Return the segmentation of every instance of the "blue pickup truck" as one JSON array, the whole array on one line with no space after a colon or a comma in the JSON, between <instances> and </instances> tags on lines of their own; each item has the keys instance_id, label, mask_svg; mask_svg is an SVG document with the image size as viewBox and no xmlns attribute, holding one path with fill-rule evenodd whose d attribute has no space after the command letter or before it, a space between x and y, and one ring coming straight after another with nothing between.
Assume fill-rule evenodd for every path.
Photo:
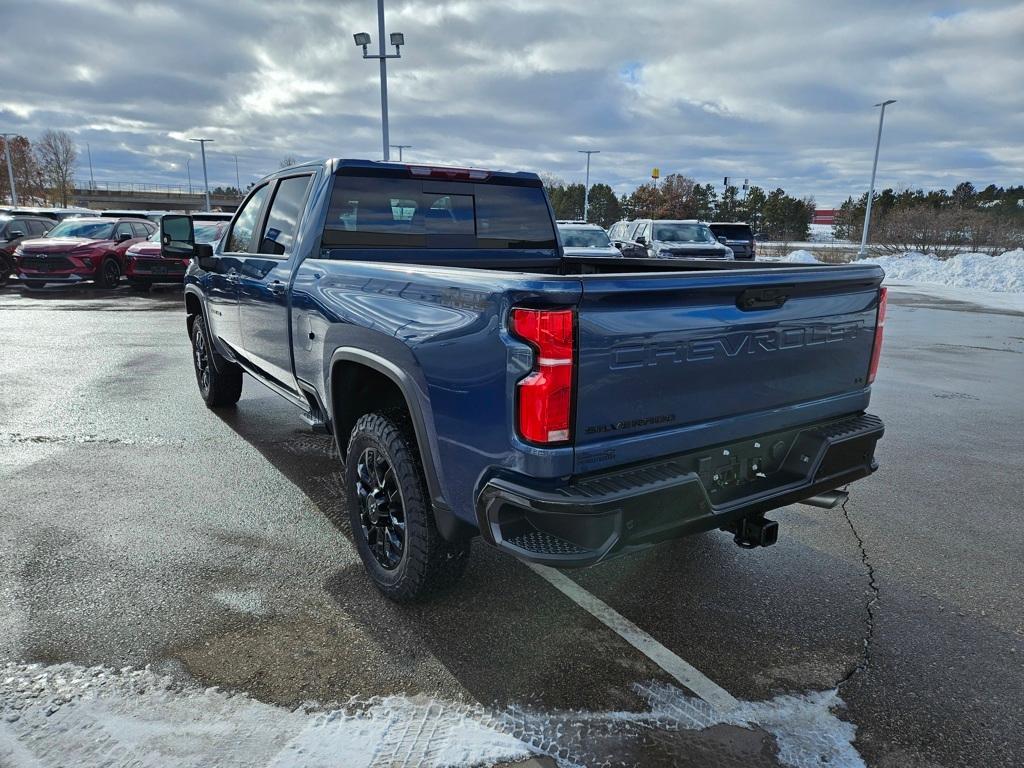
<instances>
[{"instance_id":1,"label":"blue pickup truck","mask_svg":"<svg viewBox=\"0 0 1024 768\"><path fill-rule=\"evenodd\" d=\"M716 529L728 531L743 548L772 544L778 529L764 513L797 501L830 507L844 499L844 486L875 471L874 448L884 429L879 419L866 413L881 343L886 298L878 266L785 264L564 255L543 185L535 174L332 159L281 170L255 184L217 245L196 244L188 216L165 216L161 225L161 247L168 258L191 257L183 294L199 392L210 408L230 407L240 399L244 372L296 406L311 425L333 432L342 456L354 542L374 583L389 598L407 602L454 581L463 573L473 537L525 560L560 567L591 565L675 537Z\"/></svg>"}]
</instances>

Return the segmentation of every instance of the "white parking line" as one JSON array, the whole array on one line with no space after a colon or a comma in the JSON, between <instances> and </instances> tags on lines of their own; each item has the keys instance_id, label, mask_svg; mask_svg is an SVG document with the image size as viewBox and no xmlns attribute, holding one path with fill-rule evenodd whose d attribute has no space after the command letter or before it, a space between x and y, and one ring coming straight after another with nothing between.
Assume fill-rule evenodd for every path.
<instances>
[{"instance_id":1,"label":"white parking line","mask_svg":"<svg viewBox=\"0 0 1024 768\"><path fill-rule=\"evenodd\" d=\"M527 563L528 567L551 584L574 602L608 627L701 699L722 712L733 709L739 705L738 700L705 675L606 604L559 571L545 566Z\"/></svg>"}]
</instances>

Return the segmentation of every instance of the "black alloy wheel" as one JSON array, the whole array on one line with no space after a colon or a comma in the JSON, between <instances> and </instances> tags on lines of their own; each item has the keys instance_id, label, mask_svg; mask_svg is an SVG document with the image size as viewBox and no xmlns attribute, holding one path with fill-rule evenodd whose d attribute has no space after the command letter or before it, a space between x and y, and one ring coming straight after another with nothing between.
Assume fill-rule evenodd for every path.
<instances>
[{"instance_id":1,"label":"black alloy wheel","mask_svg":"<svg viewBox=\"0 0 1024 768\"><path fill-rule=\"evenodd\" d=\"M115 259L109 258L102 264L101 281L102 287L110 289L116 288L120 280L121 275L119 265Z\"/></svg>"},{"instance_id":2,"label":"black alloy wheel","mask_svg":"<svg viewBox=\"0 0 1024 768\"><path fill-rule=\"evenodd\" d=\"M204 399L208 399L211 385L211 365L206 335L201 327L198 332L193 332L193 348L195 368L198 386Z\"/></svg>"},{"instance_id":3,"label":"black alloy wheel","mask_svg":"<svg viewBox=\"0 0 1024 768\"><path fill-rule=\"evenodd\" d=\"M356 491L360 506L360 521L364 538L377 563L386 570L394 570L400 564L406 548L406 528L405 507L395 471L386 454L372 447L368 447L360 455L357 466Z\"/></svg>"}]
</instances>

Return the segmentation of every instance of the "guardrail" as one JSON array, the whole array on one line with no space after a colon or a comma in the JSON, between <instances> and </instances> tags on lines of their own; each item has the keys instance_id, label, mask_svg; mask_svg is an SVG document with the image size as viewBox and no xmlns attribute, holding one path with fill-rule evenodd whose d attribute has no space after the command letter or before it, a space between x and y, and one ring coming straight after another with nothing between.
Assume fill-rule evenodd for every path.
<instances>
[{"instance_id":1,"label":"guardrail","mask_svg":"<svg viewBox=\"0 0 1024 768\"><path fill-rule=\"evenodd\" d=\"M78 187L73 191L77 194L91 194L95 193L110 194L148 194L200 196L204 195L204 187L195 185L184 185L162 184L131 182L94 182ZM235 199L239 198L243 195L236 193L210 190L211 196L224 197Z\"/></svg>"}]
</instances>

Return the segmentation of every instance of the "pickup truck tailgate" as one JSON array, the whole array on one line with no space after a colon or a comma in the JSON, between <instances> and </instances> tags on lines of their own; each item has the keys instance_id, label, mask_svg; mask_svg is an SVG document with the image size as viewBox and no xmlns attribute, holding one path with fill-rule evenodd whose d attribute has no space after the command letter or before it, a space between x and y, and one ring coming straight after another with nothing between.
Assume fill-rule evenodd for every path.
<instances>
[{"instance_id":1,"label":"pickup truck tailgate","mask_svg":"<svg viewBox=\"0 0 1024 768\"><path fill-rule=\"evenodd\" d=\"M882 273L877 267L848 265L784 269L582 276L583 292L578 311L578 360L575 417L576 472L581 473L722 443L862 410L867 404L869 369Z\"/></svg>"}]
</instances>

